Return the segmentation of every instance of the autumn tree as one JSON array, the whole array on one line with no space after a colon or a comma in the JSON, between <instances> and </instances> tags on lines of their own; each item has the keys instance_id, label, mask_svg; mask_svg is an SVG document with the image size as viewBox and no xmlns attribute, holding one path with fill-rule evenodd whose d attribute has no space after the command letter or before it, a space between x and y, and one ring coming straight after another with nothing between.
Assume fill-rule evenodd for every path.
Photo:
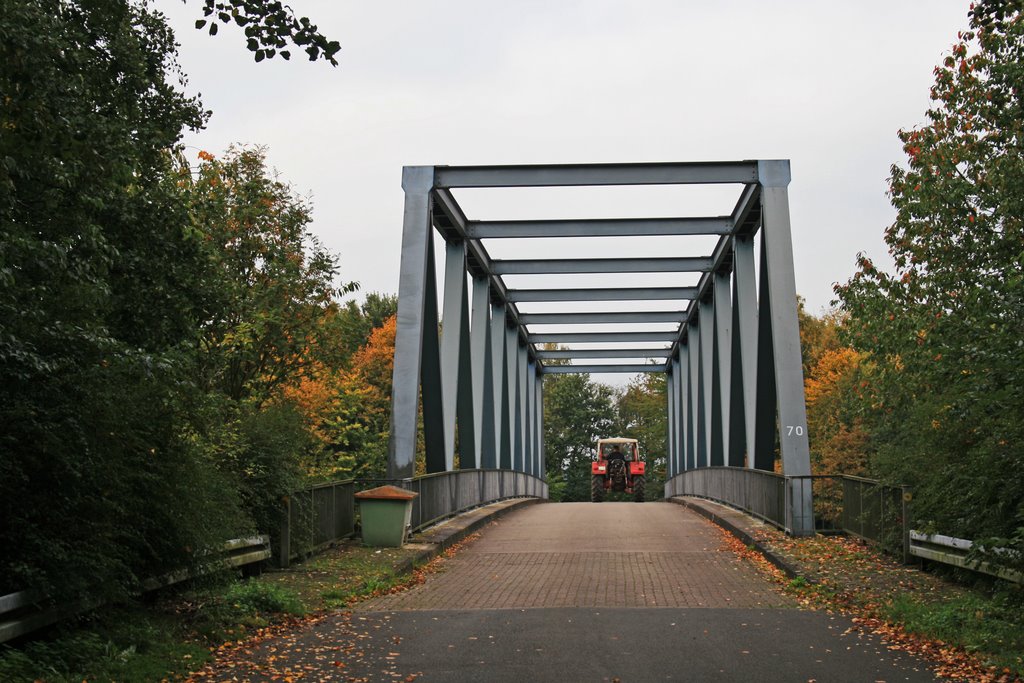
<instances>
[{"instance_id":1,"label":"autumn tree","mask_svg":"<svg viewBox=\"0 0 1024 683\"><path fill-rule=\"evenodd\" d=\"M355 291L356 283L337 284L337 259L322 247L309 228L312 220L310 204L266 167L265 150L257 147L230 149L221 160L203 151L197 169L182 168L182 181L187 184L192 223L206 247L205 252L213 267L205 284L207 294L202 319L203 380L207 387L217 389L234 400L248 399L260 404L270 398L282 383L300 374L313 357L310 351L326 344L324 320L335 306L336 297Z\"/></svg>"},{"instance_id":2,"label":"autumn tree","mask_svg":"<svg viewBox=\"0 0 1024 683\"><path fill-rule=\"evenodd\" d=\"M1024 21L1016 3L982 0L969 13L969 25L937 68L925 125L900 132L906 163L892 166L889 192L898 216L884 234L896 271L888 274L862 256L858 273L836 291L851 320L846 330L850 342L876 366L877 418L872 433L879 446L875 466L889 481L916 485L915 508L918 520L948 534L1024 548L1024 319L1024 153Z\"/></svg>"}]
</instances>

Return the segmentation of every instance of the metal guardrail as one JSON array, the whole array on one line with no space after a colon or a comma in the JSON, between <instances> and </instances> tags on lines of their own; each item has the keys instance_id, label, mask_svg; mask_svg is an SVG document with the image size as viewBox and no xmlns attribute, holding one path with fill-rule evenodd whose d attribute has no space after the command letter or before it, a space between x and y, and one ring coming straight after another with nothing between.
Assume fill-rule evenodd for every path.
<instances>
[{"instance_id":1,"label":"metal guardrail","mask_svg":"<svg viewBox=\"0 0 1024 683\"><path fill-rule=\"evenodd\" d=\"M909 559L909 490L905 487L888 486L872 480L844 475L816 475L792 477L754 469L730 467L710 467L682 472L666 484L666 495L689 495L711 499L744 511L790 533L794 525L786 517L791 497L806 494L809 487L814 498L814 528L819 531L838 531L879 543L888 551Z\"/></svg>"},{"instance_id":2,"label":"metal guardrail","mask_svg":"<svg viewBox=\"0 0 1024 683\"><path fill-rule=\"evenodd\" d=\"M771 472L746 468L726 467L710 467L685 471L666 482L665 497L686 495L710 499L727 504L763 520L781 529L787 533L792 533L794 525L787 512L793 507L789 504L791 497L805 495L811 484L811 477L789 477Z\"/></svg>"},{"instance_id":3,"label":"metal guardrail","mask_svg":"<svg viewBox=\"0 0 1024 683\"><path fill-rule=\"evenodd\" d=\"M285 501L285 511L275 544L277 564L284 569L295 558L308 555L330 543L354 535L356 530L356 509L354 495L357 491L388 484L414 491L419 495L412 501L411 529L416 531L462 512L493 502L515 497L529 497L548 498L548 485L543 480L520 471L489 469L470 469L431 474L409 479L368 479L350 480L325 484L295 493Z\"/></svg>"},{"instance_id":4,"label":"metal guardrail","mask_svg":"<svg viewBox=\"0 0 1024 683\"><path fill-rule=\"evenodd\" d=\"M404 481L400 485L419 494L413 502L411 530L419 530L467 510L508 498L523 497L547 498L548 490L546 482L526 473L507 470L463 470L428 475Z\"/></svg>"},{"instance_id":5,"label":"metal guardrail","mask_svg":"<svg viewBox=\"0 0 1024 683\"><path fill-rule=\"evenodd\" d=\"M841 528L846 533L880 544L883 549L900 557L906 564L910 558L910 530L911 522L909 505L911 500L909 488L886 485L874 480L845 475L840 477L842 486Z\"/></svg>"},{"instance_id":6,"label":"metal guardrail","mask_svg":"<svg viewBox=\"0 0 1024 683\"><path fill-rule=\"evenodd\" d=\"M87 599L61 604L54 604L44 595L32 589L0 596L0 644L102 605L101 600ZM147 592L177 583L193 577L211 572L224 566L237 567L269 559L271 555L269 536L261 535L238 539L234 539L225 543L221 553L211 552L210 555L219 555L215 561L196 570L179 570L146 580L141 583L142 592Z\"/></svg>"},{"instance_id":7,"label":"metal guardrail","mask_svg":"<svg viewBox=\"0 0 1024 683\"><path fill-rule=\"evenodd\" d=\"M288 567L292 559L310 555L331 543L355 535L355 495L357 484L353 479L317 485L294 493L284 499L281 523L274 540L274 558L279 567Z\"/></svg>"},{"instance_id":8,"label":"metal guardrail","mask_svg":"<svg viewBox=\"0 0 1024 683\"><path fill-rule=\"evenodd\" d=\"M997 577L1020 584L1024 582L1024 574L1016 571L995 566L988 562L969 560L968 554L974 545L972 541L938 534L926 534L911 530L909 534L909 555L948 564ZM1013 552L1005 549L996 549L996 553L1002 554Z\"/></svg>"},{"instance_id":9,"label":"metal guardrail","mask_svg":"<svg viewBox=\"0 0 1024 683\"><path fill-rule=\"evenodd\" d=\"M888 485L874 480L847 475L816 475L805 477L789 477L769 472L734 467L712 467L686 471L666 482L665 497L686 495L710 499L744 511L790 533L785 517L789 495L798 495L793 485L813 487L815 528L823 532L835 531L847 534L878 544L883 550L899 557L906 563L917 557L984 573L1018 583L1024 583L1024 574L989 563L967 558L974 545L972 541L938 534L924 534L913 530L911 513L912 495L909 487ZM994 549L997 554L1017 552L1009 549Z\"/></svg>"}]
</instances>

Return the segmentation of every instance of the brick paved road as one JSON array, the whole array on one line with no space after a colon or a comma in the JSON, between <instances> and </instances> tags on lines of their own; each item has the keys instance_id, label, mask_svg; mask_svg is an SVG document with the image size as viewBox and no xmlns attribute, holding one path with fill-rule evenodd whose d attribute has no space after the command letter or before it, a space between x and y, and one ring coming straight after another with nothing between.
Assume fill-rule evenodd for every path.
<instances>
[{"instance_id":1,"label":"brick paved road","mask_svg":"<svg viewBox=\"0 0 1024 683\"><path fill-rule=\"evenodd\" d=\"M540 504L514 511L485 528L481 536L450 559L444 569L413 590L362 603L355 612L334 612L286 636L252 644L241 656L220 664L203 679L269 683L276 681L436 681L440 683L499 683L591 681L748 681L787 683L794 681L906 682L923 683L936 680L923 663L886 647L877 638L852 634L850 620L837 615L791 609L792 603L723 546L719 528L682 506L666 503Z\"/></svg>"},{"instance_id":2,"label":"brick paved road","mask_svg":"<svg viewBox=\"0 0 1024 683\"><path fill-rule=\"evenodd\" d=\"M788 606L792 603L723 546L721 531L702 518L680 506L667 503L541 504L514 512L485 528L483 535L450 560L444 572L429 577L426 583L412 590L362 603L360 611L566 607L723 607L747 608Z\"/></svg>"}]
</instances>

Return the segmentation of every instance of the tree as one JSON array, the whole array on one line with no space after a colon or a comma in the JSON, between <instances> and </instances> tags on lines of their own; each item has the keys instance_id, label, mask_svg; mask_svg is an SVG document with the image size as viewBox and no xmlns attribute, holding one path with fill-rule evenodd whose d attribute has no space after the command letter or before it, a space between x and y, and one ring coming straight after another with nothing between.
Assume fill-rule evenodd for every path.
<instances>
[{"instance_id":1,"label":"tree","mask_svg":"<svg viewBox=\"0 0 1024 683\"><path fill-rule=\"evenodd\" d=\"M647 494L649 498L661 498L666 473L667 455L667 381L664 373L644 373L633 379L615 403L622 436L637 439L640 450L647 462Z\"/></svg>"},{"instance_id":2,"label":"tree","mask_svg":"<svg viewBox=\"0 0 1024 683\"><path fill-rule=\"evenodd\" d=\"M976 3L970 13L970 30L962 33L935 73L927 125L899 132L907 157L905 166L892 166L889 192L898 217L884 235L897 270L888 275L862 256L857 274L836 292L851 317L846 337L875 364L876 422L871 428L879 450L874 464L887 479L915 485L916 518L949 534L1024 548L1024 350L1024 195L1019 191L1024 184L1024 22L1017 4L989 0Z\"/></svg>"},{"instance_id":3,"label":"tree","mask_svg":"<svg viewBox=\"0 0 1024 683\"><path fill-rule=\"evenodd\" d=\"M590 500L590 464L597 438L611 434L616 424L613 390L608 386L593 382L586 374L563 374L545 376L544 397L544 437L547 474L552 500L575 501Z\"/></svg>"},{"instance_id":4,"label":"tree","mask_svg":"<svg viewBox=\"0 0 1024 683\"><path fill-rule=\"evenodd\" d=\"M247 49L253 53L256 63L279 55L287 61L292 55L286 46L290 43L304 50L311 61L323 59L336 67L338 63L335 56L340 49L339 43L331 40L319 32L318 27L306 17L297 17L290 7L276 0L230 0L224 3L213 0L203 0L203 14L206 19L198 19L195 24L197 29L207 29L210 35L217 35L219 24L233 24L244 28Z\"/></svg>"},{"instance_id":5,"label":"tree","mask_svg":"<svg viewBox=\"0 0 1024 683\"><path fill-rule=\"evenodd\" d=\"M201 355L205 360L202 381L206 387L218 389L233 400L251 399L257 406L271 398L282 384L299 376L312 359L315 350L326 344L324 320L335 305L335 297L356 290L355 282L336 287L337 259L323 248L309 230L311 219L310 206L289 187L272 176L265 164L265 151L260 148L231 149L221 161L201 151L202 162L193 177L191 169L181 169L181 182L187 187L193 225L201 234L212 267L206 285L206 305L202 315Z\"/></svg>"},{"instance_id":6,"label":"tree","mask_svg":"<svg viewBox=\"0 0 1024 683\"><path fill-rule=\"evenodd\" d=\"M0 421L4 425L0 443L0 594L29 587L64 595L100 588L117 595L131 588L139 576L189 557L186 551L238 530L234 490L190 442L182 439L196 406L190 353L205 261L201 244L187 227L185 202L174 178L172 152L183 128L199 129L206 117L198 101L179 92L174 38L161 16L140 5L111 1L11 0L0 14L0 161Z\"/></svg>"}]
</instances>

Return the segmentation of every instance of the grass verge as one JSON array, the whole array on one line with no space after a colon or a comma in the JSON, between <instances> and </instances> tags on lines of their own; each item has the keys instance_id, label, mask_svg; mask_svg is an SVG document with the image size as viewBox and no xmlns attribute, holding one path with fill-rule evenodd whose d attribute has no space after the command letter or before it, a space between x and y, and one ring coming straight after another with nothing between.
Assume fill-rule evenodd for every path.
<instances>
[{"instance_id":1,"label":"grass verge","mask_svg":"<svg viewBox=\"0 0 1024 683\"><path fill-rule=\"evenodd\" d=\"M347 606L361 598L393 591L420 578L405 571L420 548L382 549L366 548L351 540L287 571L275 571L244 581L230 575L210 578L189 587L168 591L148 601L102 608L82 619L60 625L16 647L0 646L0 682L78 683L84 681L150 682L184 680L190 673L205 666L225 645L272 632L277 627L296 625L302 619L325 610Z\"/></svg>"},{"instance_id":2,"label":"grass verge","mask_svg":"<svg viewBox=\"0 0 1024 683\"><path fill-rule=\"evenodd\" d=\"M754 550L727 534L732 550L750 559L803 606L838 611L850 615L857 629L881 634L891 648L907 651L932 661L940 675L957 680L1006 683L1024 680L1024 587L964 574L958 575L940 569L926 572L917 567L906 566L859 540L836 536L791 538L771 528L757 531L757 542L781 557L800 574L790 580Z\"/></svg>"}]
</instances>

